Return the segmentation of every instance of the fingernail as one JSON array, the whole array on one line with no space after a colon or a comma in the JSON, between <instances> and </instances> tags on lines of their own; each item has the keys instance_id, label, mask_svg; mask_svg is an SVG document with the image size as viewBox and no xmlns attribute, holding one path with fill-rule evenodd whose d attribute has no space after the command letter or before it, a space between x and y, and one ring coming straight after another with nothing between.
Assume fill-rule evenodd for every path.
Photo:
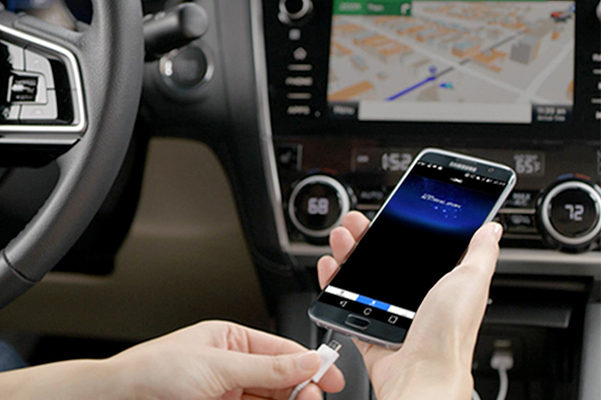
<instances>
[{"instance_id":1,"label":"fingernail","mask_svg":"<svg viewBox=\"0 0 601 400\"><path fill-rule=\"evenodd\" d=\"M320 358L315 351L310 351L297 356L297 362L299 367L304 370L314 370L319 366L320 362Z\"/></svg>"},{"instance_id":2,"label":"fingernail","mask_svg":"<svg viewBox=\"0 0 601 400\"><path fill-rule=\"evenodd\" d=\"M496 223L493 223L493 234L494 234L497 241L498 241L501 239L503 231L502 226L498 223L494 222Z\"/></svg>"}]
</instances>

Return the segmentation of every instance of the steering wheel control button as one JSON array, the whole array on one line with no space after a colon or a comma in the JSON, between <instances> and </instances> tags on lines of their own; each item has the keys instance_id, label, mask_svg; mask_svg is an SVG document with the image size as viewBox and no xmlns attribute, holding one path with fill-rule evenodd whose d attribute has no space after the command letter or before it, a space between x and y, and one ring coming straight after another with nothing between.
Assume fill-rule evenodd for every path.
<instances>
[{"instance_id":1,"label":"steering wheel control button","mask_svg":"<svg viewBox=\"0 0 601 400\"><path fill-rule=\"evenodd\" d=\"M47 88L51 89L55 88L54 79L52 69L49 60L45 57L37 53L27 49L25 51L25 70L28 72L33 72L41 74L45 79Z\"/></svg>"},{"instance_id":2,"label":"steering wheel control button","mask_svg":"<svg viewBox=\"0 0 601 400\"><path fill-rule=\"evenodd\" d=\"M542 232L546 235L547 241L561 248L574 251L585 250L593 241L597 239L601 230L601 189L596 185L581 180L567 180L559 183L552 187L541 200L539 208L539 218Z\"/></svg>"},{"instance_id":3,"label":"steering wheel control button","mask_svg":"<svg viewBox=\"0 0 601 400\"><path fill-rule=\"evenodd\" d=\"M355 315L352 314L348 315L345 321L345 324L352 327L357 329L364 330L370 325L370 321L369 320L362 317ZM370 315L369 311L366 315ZM369 308L365 309L368 310Z\"/></svg>"},{"instance_id":4,"label":"steering wheel control button","mask_svg":"<svg viewBox=\"0 0 601 400\"><path fill-rule=\"evenodd\" d=\"M341 223L342 217L350 210L351 204L350 196L344 185L332 177L324 175L312 175L300 181L294 188L290 197L288 208L290 219L295 228L309 237L314 238L326 238L332 229Z\"/></svg>"},{"instance_id":5,"label":"steering wheel control button","mask_svg":"<svg viewBox=\"0 0 601 400\"><path fill-rule=\"evenodd\" d=\"M0 46L4 46L8 53L8 58L7 60L13 70L24 70L25 63L24 62L24 51L22 47L0 40Z\"/></svg>"},{"instance_id":6,"label":"steering wheel control button","mask_svg":"<svg viewBox=\"0 0 601 400\"><path fill-rule=\"evenodd\" d=\"M36 121L55 121L58 117L58 113L56 95L54 90L49 90L47 93L47 103L38 105L23 105L21 110L20 119L21 122Z\"/></svg>"},{"instance_id":7,"label":"steering wheel control button","mask_svg":"<svg viewBox=\"0 0 601 400\"><path fill-rule=\"evenodd\" d=\"M11 103L18 102L35 102L36 100L38 89L38 77L34 76L23 76L14 74L9 79L10 101Z\"/></svg>"},{"instance_id":8,"label":"steering wheel control button","mask_svg":"<svg viewBox=\"0 0 601 400\"><path fill-rule=\"evenodd\" d=\"M278 16L281 22L285 24L292 25L301 21L311 13L313 9L313 4L311 0L280 0L279 5L279 12Z\"/></svg>"},{"instance_id":9,"label":"steering wheel control button","mask_svg":"<svg viewBox=\"0 0 601 400\"><path fill-rule=\"evenodd\" d=\"M21 110L21 106L19 105L10 105L8 106L0 107L0 122L17 122L19 119L19 115Z\"/></svg>"}]
</instances>

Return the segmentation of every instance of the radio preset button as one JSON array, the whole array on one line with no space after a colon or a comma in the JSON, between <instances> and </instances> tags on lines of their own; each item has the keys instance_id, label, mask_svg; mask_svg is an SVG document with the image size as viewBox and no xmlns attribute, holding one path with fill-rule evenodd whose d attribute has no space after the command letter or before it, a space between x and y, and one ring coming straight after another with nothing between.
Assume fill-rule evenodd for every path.
<instances>
[{"instance_id":1,"label":"radio preset button","mask_svg":"<svg viewBox=\"0 0 601 400\"><path fill-rule=\"evenodd\" d=\"M312 238L326 238L332 229L341 223L342 217L350 210L351 200L348 192L344 185L332 177L324 175L312 175L300 181L294 188L291 194L288 206L289 216L292 223L299 231Z\"/></svg>"}]
</instances>

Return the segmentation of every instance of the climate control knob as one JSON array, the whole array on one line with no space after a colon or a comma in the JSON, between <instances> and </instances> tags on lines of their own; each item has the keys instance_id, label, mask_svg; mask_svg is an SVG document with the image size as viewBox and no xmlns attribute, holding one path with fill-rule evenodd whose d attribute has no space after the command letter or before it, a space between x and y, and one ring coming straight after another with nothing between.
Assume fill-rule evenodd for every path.
<instances>
[{"instance_id":1,"label":"climate control knob","mask_svg":"<svg viewBox=\"0 0 601 400\"><path fill-rule=\"evenodd\" d=\"M553 246L566 251L576 252L587 250L594 241L598 239L601 231L601 188L595 184L582 180L565 180L558 182L549 188L544 195L539 198L537 211L539 228L545 240Z\"/></svg>"},{"instance_id":2,"label":"climate control knob","mask_svg":"<svg viewBox=\"0 0 601 400\"><path fill-rule=\"evenodd\" d=\"M319 239L326 238L332 229L340 224L343 216L350 210L352 203L350 191L339 181L329 176L323 175L311 175L298 182L291 193L288 205L288 211L290 219L295 228L310 238Z\"/></svg>"},{"instance_id":3,"label":"climate control knob","mask_svg":"<svg viewBox=\"0 0 601 400\"><path fill-rule=\"evenodd\" d=\"M300 21L311 13L313 9L313 4L311 0L280 0L279 5L279 12L278 16L281 22L287 24L294 24Z\"/></svg>"}]
</instances>

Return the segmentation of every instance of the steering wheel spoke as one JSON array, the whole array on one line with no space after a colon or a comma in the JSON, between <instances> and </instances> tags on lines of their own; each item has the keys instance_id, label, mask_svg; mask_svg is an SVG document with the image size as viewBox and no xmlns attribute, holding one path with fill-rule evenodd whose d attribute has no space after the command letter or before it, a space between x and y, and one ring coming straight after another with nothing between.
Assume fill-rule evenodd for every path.
<instances>
[{"instance_id":1,"label":"steering wheel spoke","mask_svg":"<svg viewBox=\"0 0 601 400\"><path fill-rule=\"evenodd\" d=\"M59 160L60 178L49 197L30 222L0 253L0 308L7 304L44 276L67 252L83 232L99 208L111 187L123 161L135 122L141 93L144 50L141 5L138 1L93 0L94 15L90 26L80 25L81 32L70 31L31 17L0 11L0 155L26 153L31 149L42 153L61 148Z\"/></svg>"},{"instance_id":2,"label":"steering wheel spoke","mask_svg":"<svg viewBox=\"0 0 601 400\"><path fill-rule=\"evenodd\" d=\"M6 16L2 19L11 21L10 27L0 19L0 60L2 72L0 86L0 98L6 101L0 108L0 145L69 146L75 143L85 131L87 124L83 85L79 64L77 46L84 35L51 25L32 17L25 16L10 18ZM47 27L52 27L52 34L48 31Z\"/></svg>"}]
</instances>

